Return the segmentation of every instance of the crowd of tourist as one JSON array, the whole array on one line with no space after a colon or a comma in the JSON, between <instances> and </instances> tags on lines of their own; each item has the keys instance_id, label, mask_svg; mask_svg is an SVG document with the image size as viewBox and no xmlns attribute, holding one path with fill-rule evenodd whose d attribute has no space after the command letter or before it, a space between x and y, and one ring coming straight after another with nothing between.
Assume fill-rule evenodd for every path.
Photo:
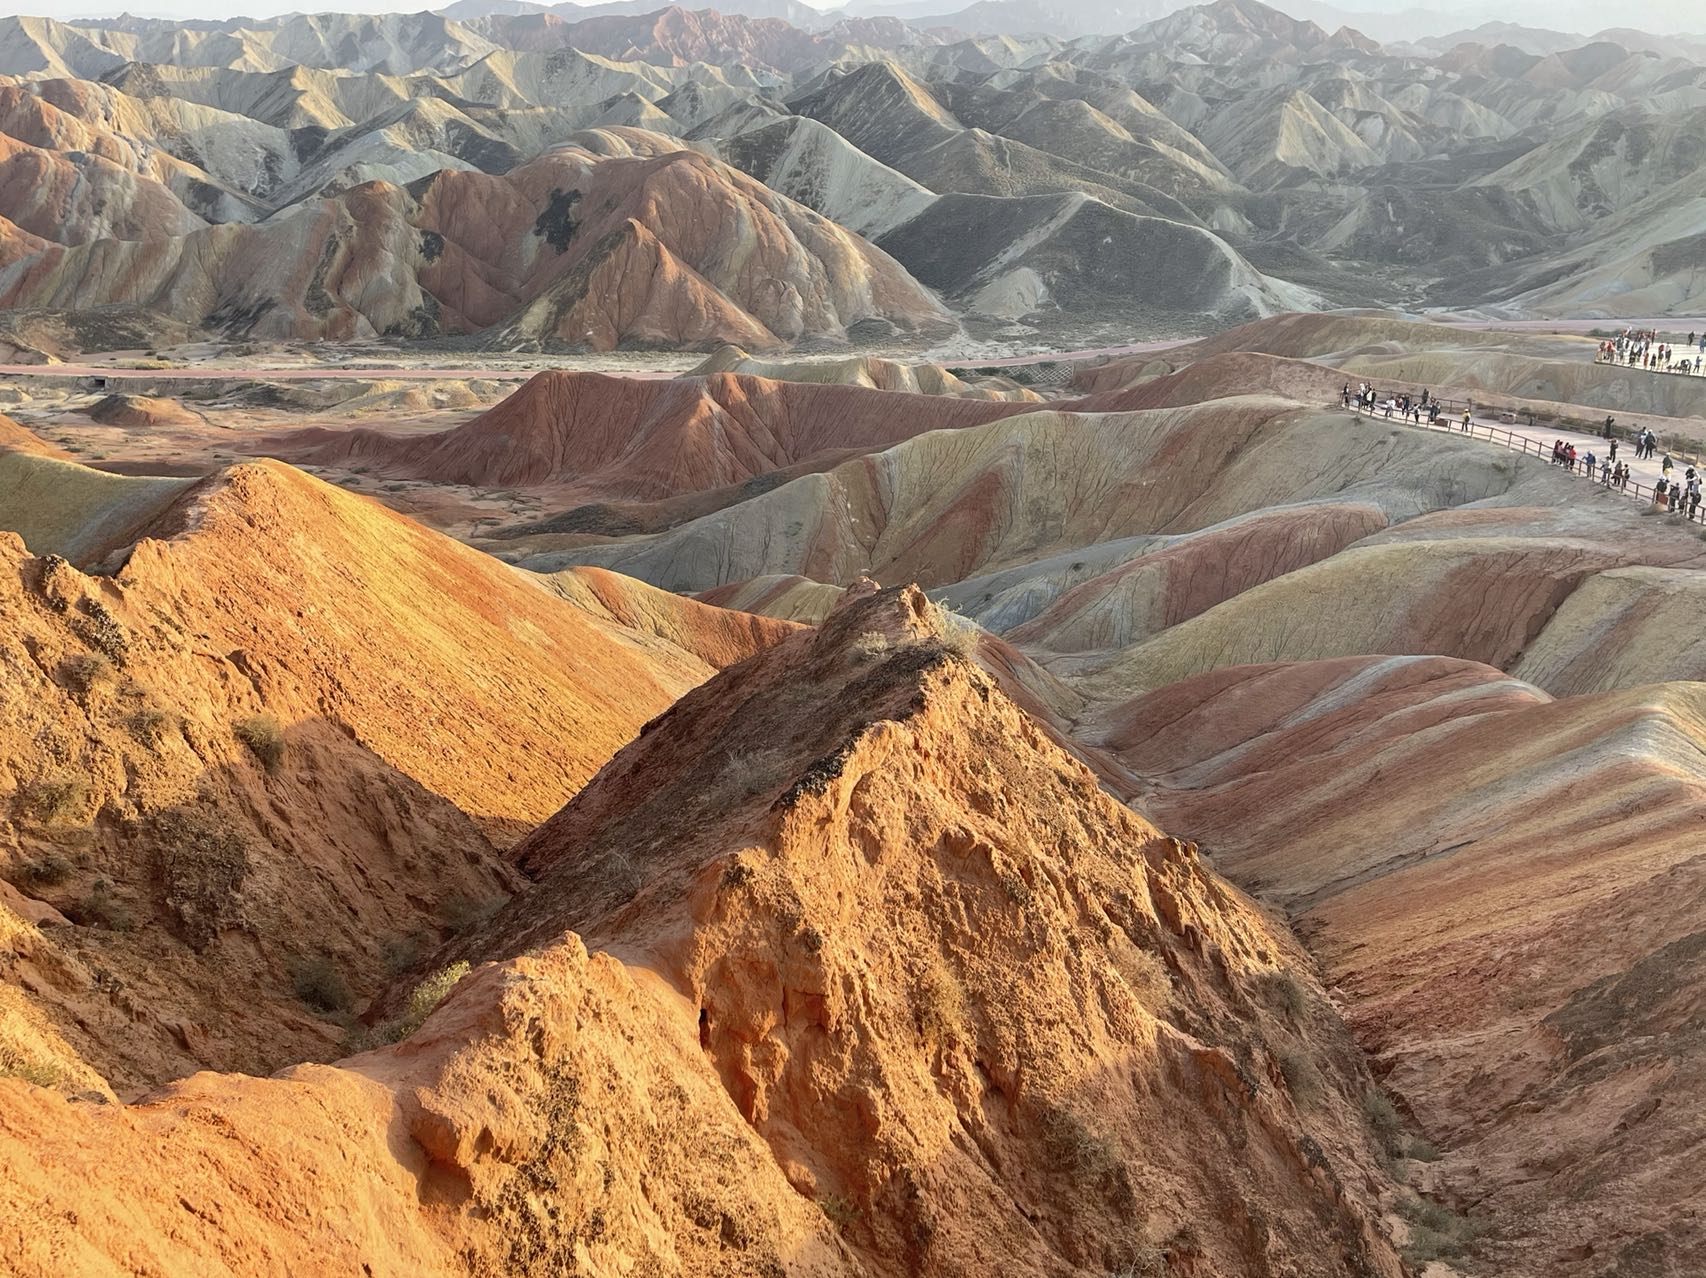
<instances>
[{"instance_id":1,"label":"crowd of tourist","mask_svg":"<svg viewBox=\"0 0 1706 1278\"><path fill-rule=\"evenodd\" d=\"M1341 404L1359 413L1380 414L1427 425L1472 430L1472 410L1465 405L1459 418L1445 419L1445 406L1425 388L1417 396L1406 392L1382 393L1364 381L1354 387L1347 381L1341 391ZM1590 445L1582 449L1562 439L1555 439L1550 460L1572 474L1579 474L1601 486L1628 492L1633 475L1627 462L1618 460L1619 443L1615 437L1615 418L1608 416L1604 424L1604 456L1597 454ZM1681 477L1674 477L1674 460L1666 453L1660 465L1660 477L1654 485L1654 503L1659 509L1694 520L1699 519L1706 478L1690 464ZM1657 436L1649 429L1637 429L1631 438L1635 460L1652 459L1658 446ZM1664 351L1667 361L1675 356L1670 347L1661 344L1654 349ZM1652 337L1652 333L1633 335L1637 342ZM1699 338L1706 351L1706 333Z\"/></svg>"},{"instance_id":2,"label":"crowd of tourist","mask_svg":"<svg viewBox=\"0 0 1706 1278\"><path fill-rule=\"evenodd\" d=\"M1627 329L1616 338L1603 340L1600 344L1596 361L1623 365L1655 371L1699 375L1706 364L1706 330L1697 335L1691 331L1682 345L1660 341L1656 330Z\"/></svg>"},{"instance_id":3,"label":"crowd of tourist","mask_svg":"<svg viewBox=\"0 0 1706 1278\"><path fill-rule=\"evenodd\" d=\"M1417 397L1407 392L1391 392L1384 396L1366 382L1361 382L1355 390L1347 381L1343 387L1341 397L1343 406L1373 415L1382 411L1386 418L1398 417L1418 424L1439 425L1444 406L1436 399L1430 398L1430 391L1425 387ZM1466 431L1471 429L1471 412L1466 406L1461 417L1461 428Z\"/></svg>"},{"instance_id":4,"label":"crowd of tourist","mask_svg":"<svg viewBox=\"0 0 1706 1278\"><path fill-rule=\"evenodd\" d=\"M1555 440L1552 451L1552 463L1573 474L1580 473L1590 482L1597 480L1602 486L1627 491L1630 483L1630 469L1626 462L1617 461L1618 441L1608 437L1604 459L1599 458L1591 448L1579 452L1576 446L1561 439ZM1703 484L1702 477L1693 465L1687 466L1681 477L1674 476L1675 464L1667 452L1660 464L1660 477L1654 485L1654 506L1694 520L1699 518ZM1652 458L1657 446L1657 438L1651 430L1641 430L1634 437L1636 459Z\"/></svg>"},{"instance_id":5,"label":"crowd of tourist","mask_svg":"<svg viewBox=\"0 0 1706 1278\"><path fill-rule=\"evenodd\" d=\"M1581 473L1591 482L1595 481L1597 469L1599 482L1604 486L1626 491L1629 483L1630 471L1627 463L1616 460L1617 443L1614 439L1608 442L1607 455L1602 460L1590 449L1580 454L1575 445L1556 439L1552 451L1552 463L1561 466L1570 473Z\"/></svg>"}]
</instances>

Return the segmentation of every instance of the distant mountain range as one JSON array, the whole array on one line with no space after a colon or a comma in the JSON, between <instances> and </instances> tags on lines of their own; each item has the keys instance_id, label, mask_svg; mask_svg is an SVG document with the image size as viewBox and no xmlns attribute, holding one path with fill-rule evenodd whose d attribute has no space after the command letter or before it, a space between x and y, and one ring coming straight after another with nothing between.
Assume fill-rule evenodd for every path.
<instances>
[{"instance_id":1,"label":"distant mountain range","mask_svg":"<svg viewBox=\"0 0 1706 1278\"><path fill-rule=\"evenodd\" d=\"M1500 25L1400 47L1244 0L1184 8L1113 37L973 36L892 16L813 15L828 25L684 8L502 11L464 0L453 14L291 16L266 22L0 19L0 336L20 354L49 353L48 332L113 346L189 331L272 340L388 335L513 347L740 344L754 350L875 338L929 341L959 326L1005 338L1171 332L1288 310L1340 305L1477 306L1536 313L1657 314L1695 303L1706 211L1706 64L1640 35L1588 41Z\"/></svg>"}]
</instances>

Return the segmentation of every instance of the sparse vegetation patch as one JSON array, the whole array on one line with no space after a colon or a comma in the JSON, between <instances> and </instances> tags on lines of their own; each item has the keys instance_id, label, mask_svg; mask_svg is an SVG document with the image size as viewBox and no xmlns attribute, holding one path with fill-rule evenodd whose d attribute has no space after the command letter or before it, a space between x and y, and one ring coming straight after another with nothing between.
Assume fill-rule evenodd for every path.
<instances>
[{"instance_id":1,"label":"sparse vegetation patch","mask_svg":"<svg viewBox=\"0 0 1706 1278\"><path fill-rule=\"evenodd\" d=\"M347 1011L354 1001L354 995L343 973L328 955L318 954L298 960L291 973L294 988L299 998L310 1007L321 1012L329 1013Z\"/></svg>"},{"instance_id":2,"label":"sparse vegetation patch","mask_svg":"<svg viewBox=\"0 0 1706 1278\"><path fill-rule=\"evenodd\" d=\"M21 818L45 825L60 825L69 823L85 814L88 803L88 785L79 778L59 776L39 778L20 787L14 799L16 811Z\"/></svg>"},{"instance_id":3,"label":"sparse vegetation patch","mask_svg":"<svg viewBox=\"0 0 1706 1278\"><path fill-rule=\"evenodd\" d=\"M269 713L263 713L239 721L234 730L239 741L246 746L269 773L275 773L285 759L286 745L283 728L276 717Z\"/></svg>"},{"instance_id":4,"label":"sparse vegetation patch","mask_svg":"<svg viewBox=\"0 0 1706 1278\"><path fill-rule=\"evenodd\" d=\"M155 817L153 832L159 842L157 854L166 907L184 939L196 950L205 949L221 931L241 921L240 891L251 867L248 841L212 812L178 808Z\"/></svg>"},{"instance_id":5,"label":"sparse vegetation patch","mask_svg":"<svg viewBox=\"0 0 1706 1278\"><path fill-rule=\"evenodd\" d=\"M1435 1260L1449 1260L1461 1256L1470 1249L1484 1231L1484 1224L1437 1202L1420 1196L1403 1201L1401 1209L1410 1225L1410 1237L1403 1249L1404 1258L1412 1265L1421 1266Z\"/></svg>"}]
</instances>

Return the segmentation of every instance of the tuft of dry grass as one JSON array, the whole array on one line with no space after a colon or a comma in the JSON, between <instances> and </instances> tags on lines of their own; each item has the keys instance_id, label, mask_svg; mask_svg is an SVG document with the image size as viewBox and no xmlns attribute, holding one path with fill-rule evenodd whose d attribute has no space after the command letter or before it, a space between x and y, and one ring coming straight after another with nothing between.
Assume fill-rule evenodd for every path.
<instances>
[{"instance_id":1,"label":"tuft of dry grass","mask_svg":"<svg viewBox=\"0 0 1706 1278\"><path fill-rule=\"evenodd\" d=\"M11 1046L0 1045L0 1077L16 1078L42 1088L57 1087L63 1080L62 1071L55 1066L31 1059Z\"/></svg>"},{"instance_id":2,"label":"tuft of dry grass","mask_svg":"<svg viewBox=\"0 0 1706 1278\"><path fill-rule=\"evenodd\" d=\"M164 739L172 718L166 712L153 707L144 706L130 713L123 721L125 729L140 743L151 748L157 748Z\"/></svg>"},{"instance_id":3,"label":"tuft of dry grass","mask_svg":"<svg viewBox=\"0 0 1706 1278\"><path fill-rule=\"evenodd\" d=\"M893 646L887 635L876 631L867 631L855 636L849 645L850 651L861 660L871 660L887 654Z\"/></svg>"},{"instance_id":4,"label":"tuft of dry grass","mask_svg":"<svg viewBox=\"0 0 1706 1278\"><path fill-rule=\"evenodd\" d=\"M67 658L60 666L61 675L68 688L85 697L97 688L112 684L116 678L115 668L111 660L98 653L80 653Z\"/></svg>"},{"instance_id":5,"label":"tuft of dry grass","mask_svg":"<svg viewBox=\"0 0 1706 1278\"><path fill-rule=\"evenodd\" d=\"M721 774L724 781L746 797L753 797L777 787L786 756L779 750L760 750L728 754Z\"/></svg>"},{"instance_id":6,"label":"tuft of dry grass","mask_svg":"<svg viewBox=\"0 0 1706 1278\"><path fill-rule=\"evenodd\" d=\"M240 721L233 727L237 739L248 748L269 773L275 773L283 761L286 751L286 745L283 727L275 716L269 713L262 713Z\"/></svg>"},{"instance_id":7,"label":"tuft of dry grass","mask_svg":"<svg viewBox=\"0 0 1706 1278\"><path fill-rule=\"evenodd\" d=\"M975 659L979 649L981 630L975 622L955 612L938 602L931 602L929 616L939 642L945 650L969 661Z\"/></svg>"},{"instance_id":8,"label":"tuft of dry grass","mask_svg":"<svg viewBox=\"0 0 1706 1278\"><path fill-rule=\"evenodd\" d=\"M88 785L78 777L42 777L19 787L14 800L19 816L44 825L63 825L84 815L88 805Z\"/></svg>"},{"instance_id":9,"label":"tuft of dry grass","mask_svg":"<svg viewBox=\"0 0 1706 1278\"><path fill-rule=\"evenodd\" d=\"M966 998L961 984L940 960L930 964L919 976L914 993L914 1014L920 1031L926 1038L939 1043L960 1033L966 1014Z\"/></svg>"},{"instance_id":10,"label":"tuft of dry grass","mask_svg":"<svg viewBox=\"0 0 1706 1278\"><path fill-rule=\"evenodd\" d=\"M1173 981L1165 962L1157 953L1141 949L1122 934L1116 933L1109 944L1110 958L1117 972L1140 1002L1154 1015L1159 1015L1171 1007L1174 997Z\"/></svg>"}]
</instances>

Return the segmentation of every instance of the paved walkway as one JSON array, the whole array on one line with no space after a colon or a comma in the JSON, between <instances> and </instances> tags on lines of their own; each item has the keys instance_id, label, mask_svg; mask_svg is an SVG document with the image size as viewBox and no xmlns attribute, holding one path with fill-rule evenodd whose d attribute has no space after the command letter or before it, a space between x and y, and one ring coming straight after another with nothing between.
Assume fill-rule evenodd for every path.
<instances>
[{"instance_id":1,"label":"paved walkway","mask_svg":"<svg viewBox=\"0 0 1706 1278\"><path fill-rule=\"evenodd\" d=\"M1472 417L1471 437L1537 457L1549 463L1555 441L1561 440L1576 447L1578 455L1577 475L1584 485L1588 483L1581 461L1590 450L1600 462L1607 457L1607 441L1602 437L1541 426L1507 425L1487 416ZM1661 444L1652 459L1637 460L1634 456L1634 442L1619 433L1618 460L1630 466L1630 484L1626 491L1630 499L1651 503L1653 487L1662 476L1661 465L1666 452ZM1673 478L1680 479L1689 464L1701 464L1692 456L1673 451ZM1463 435L1459 417L1448 422L1443 417L1438 427L1422 427L1444 434ZM1371 416L1383 420L1384 414L1378 410ZM1599 484L1599 473L1596 467L1594 485ZM1702 504L1702 515L1706 517L1706 504Z\"/></svg>"}]
</instances>

